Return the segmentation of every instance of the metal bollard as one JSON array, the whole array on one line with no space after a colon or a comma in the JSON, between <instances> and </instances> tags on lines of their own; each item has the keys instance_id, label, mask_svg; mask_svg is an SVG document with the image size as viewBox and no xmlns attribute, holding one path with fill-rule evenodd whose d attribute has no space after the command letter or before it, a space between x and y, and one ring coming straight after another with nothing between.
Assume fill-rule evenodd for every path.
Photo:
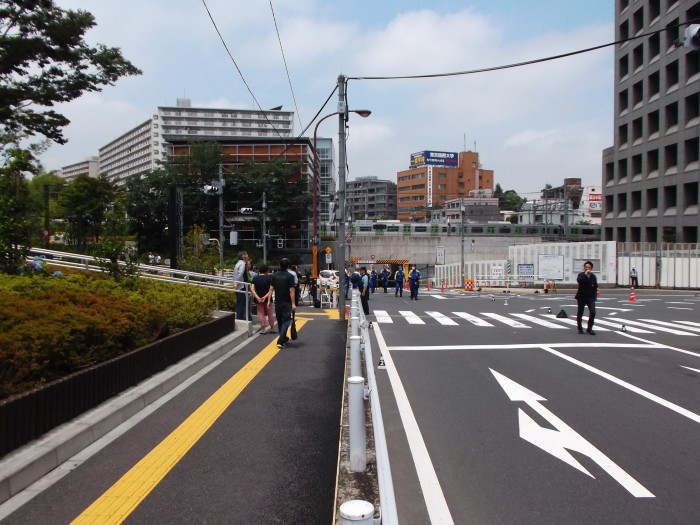
<instances>
[{"instance_id":1,"label":"metal bollard","mask_svg":"<svg viewBox=\"0 0 700 525\"><path fill-rule=\"evenodd\" d=\"M366 469L366 439L365 418L364 395L364 378L359 376L353 376L348 378L348 395L350 451L349 450L350 468L350 472L364 472Z\"/></svg>"},{"instance_id":2,"label":"metal bollard","mask_svg":"<svg viewBox=\"0 0 700 525\"><path fill-rule=\"evenodd\" d=\"M369 502L362 500L351 500L341 504L340 509L341 525L373 525L374 506Z\"/></svg>"},{"instance_id":3,"label":"metal bollard","mask_svg":"<svg viewBox=\"0 0 700 525\"><path fill-rule=\"evenodd\" d=\"M350 376L362 376L361 363L361 354L360 356L361 342L362 338L358 335L353 335L349 338L350 340Z\"/></svg>"}]
</instances>

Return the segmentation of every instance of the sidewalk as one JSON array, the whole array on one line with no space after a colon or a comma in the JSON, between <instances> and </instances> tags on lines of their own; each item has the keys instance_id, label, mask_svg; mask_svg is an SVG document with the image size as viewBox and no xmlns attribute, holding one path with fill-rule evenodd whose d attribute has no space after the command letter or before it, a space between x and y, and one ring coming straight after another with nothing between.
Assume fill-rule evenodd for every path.
<instances>
[{"instance_id":1,"label":"sidewalk","mask_svg":"<svg viewBox=\"0 0 700 525\"><path fill-rule=\"evenodd\" d=\"M193 360L213 353L210 347L157 377L161 390L165 384L182 383L138 413L120 414L130 402L114 410L110 417L127 421L55 469L52 473L0 506L1 523L70 523L79 516L84 522L177 523L331 523L333 514L345 356L346 323L337 322L337 312L303 307L297 312L298 341L290 341L284 351L276 348L274 335L256 335L246 340L241 338L188 380L185 367L198 367ZM35 454L55 445L54 456L65 443L67 426L55 431L39 452L37 443L12 456L16 464L21 459L31 466ZM150 397L159 385L149 386ZM135 396L133 390L119 397ZM134 391L143 391L146 387L140 384ZM109 502L102 496L110 490ZM89 425L89 417L80 424ZM90 508L90 515L80 515ZM104 414L105 406L96 409Z\"/></svg>"}]
</instances>

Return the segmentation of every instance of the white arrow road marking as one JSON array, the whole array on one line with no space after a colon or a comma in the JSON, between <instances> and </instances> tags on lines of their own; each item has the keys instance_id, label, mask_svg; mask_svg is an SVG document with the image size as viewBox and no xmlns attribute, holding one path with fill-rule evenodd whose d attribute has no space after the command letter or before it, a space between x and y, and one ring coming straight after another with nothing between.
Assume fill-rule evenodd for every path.
<instances>
[{"instance_id":1,"label":"white arrow road marking","mask_svg":"<svg viewBox=\"0 0 700 525\"><path fill-rule=\"evenodd\" d=\"M418 315L411 311L399 311L399 312L406 320L409 324L425 324L425 323Z\"/></svg>"},{"instance_id":2,"label":"white arrow road marking","mask_svg":"<svg viewBox=\"0 0 700 525\"><path fill-rule=\"evenodd\" d=\"M547 400L499 373L491 369L490 370L511 401L523 401L544 418L557 430L548 429L540 426L520 408L518 409L520 433L520 437L587 475L595 479L567 450L575 451L587 456L596 463L635 497L639 498L656 497L609 458L540 403Z\"/></svg>"},{"instance_id":3,"label":"white arrow road marking","mask_svg":"<svg viewBox=\"0 0 700 525\"><path fill-rule=\"evenodd\" d=\"M700 373L700 369L697 369L689 367L682 365L678 365L689 370Z\"/></svg>"},{"instance_id":4,"label":"white arrow road marking","mask_svg":"<svg viewBox=\"0 0 700 525\"><path fill-rule=\"evenodd\" d=\"M452 312L453 314L466 320L470 322L476 326L489 327L494 327L494 325L478 317L468 313L464 312Z\"/></svg>"},{"instance_id":5,"label":"white arrow road marking","mask_svg":"<svg viewBox=\"0 0 700 525\"><path fill-rule=\"evenodd\" d=\"M439 312L435 311L426 311L426 313L438 321L441 325L455 326L459 326L459 324L445 315Z\"/></svg>"},{"instance_id":6,"label":"white arrow road marking","mask_svg":"<svg viewBox=\"0 0 700 525\"><path fill-rule=\"evenodd\" d=\"M513 320L507 317L494 313L483 313L483 315L490 317L496 320L515 328L530 328L530 326L524 324L518 321Z\"/></svg>"},{"instance_id":7,"label":"white arrow road marking","mask_svg":"<svg viewBox=\"0 0 700 525\"><path fill-rule=\"evenodd\" d=\"M385 323L389 324L394 322L393 321L389 314L388 315L387 311L381 310L375 310L374 312L377 324L378 323Z\"/></svg>"},{"instance_id":8,"label":"white arrow road marking","mask_svg":"<svg viewBox=\"0 0 700 525\"><path fill-rule=\"evenodd\" d=\"M656 331L662 332L666 332L678 335L693 336L697 334L690 333L686 331L676 330L668 327L656 326L650 327L648 323L638 321L616 318L615 320L619 323L623 323L627 325L627 326L632 325L640 326L648 328L652 328Z\"/></svg>"},{"instance_id":9,"label":"white arrow road marking","mask_svg":"<svg viewBox=\"0 0 700 525\"><path fill-rule=\"evenodd\" d=\"M561 329L567 329L563 325L557 324L532 316L525 314L515 313L511 315L513 315L520 318L534 323L543 326L550 328Z\"/></svg>"},{"instance_id":10,"label":"white arrow road marking","mask_svg":"<svg viewBox=\"0 0 700 525\"><path fill-rule=\"evenodd\" d=\"M414 462L431 523L450 525L454 523L424 440L401 380L379 326L375 326L374 332L381 354L385 360L386 368Z\"/></svg>"}]
</instances>

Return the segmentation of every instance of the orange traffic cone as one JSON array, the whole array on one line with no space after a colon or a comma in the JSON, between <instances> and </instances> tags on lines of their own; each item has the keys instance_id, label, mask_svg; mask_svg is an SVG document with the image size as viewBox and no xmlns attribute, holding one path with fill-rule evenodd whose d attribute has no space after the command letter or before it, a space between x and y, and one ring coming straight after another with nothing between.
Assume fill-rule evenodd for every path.
<instances>
[{"instance_id":1,"label":"orange traffic cone","mask_svg":"<svg viewBox=\"0 0 700 525\"><path fill-rule=\"evenodd\" d=\"M631 288L630 291L630 295L629 302L636 302L636 300L634 288Z\"/></svg>"}]
</instances>

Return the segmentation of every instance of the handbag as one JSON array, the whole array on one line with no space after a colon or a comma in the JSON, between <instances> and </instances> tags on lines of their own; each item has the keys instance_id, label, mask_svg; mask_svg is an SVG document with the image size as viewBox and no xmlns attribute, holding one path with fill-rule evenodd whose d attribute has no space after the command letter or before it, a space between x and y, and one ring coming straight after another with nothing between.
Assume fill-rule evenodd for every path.
<instances>
[{"instance_id":1,"label":"handbag","mask_svg":"<svg viewBox=\"0 0 700 525\"><path fill-rule=\"evenodd\" d=\"M290 329L290 336L292 340L296 340L298 335L296 326L295 321L295 314L293 311L292 315L292 319Z\"/></svg>"}]
</instances>

